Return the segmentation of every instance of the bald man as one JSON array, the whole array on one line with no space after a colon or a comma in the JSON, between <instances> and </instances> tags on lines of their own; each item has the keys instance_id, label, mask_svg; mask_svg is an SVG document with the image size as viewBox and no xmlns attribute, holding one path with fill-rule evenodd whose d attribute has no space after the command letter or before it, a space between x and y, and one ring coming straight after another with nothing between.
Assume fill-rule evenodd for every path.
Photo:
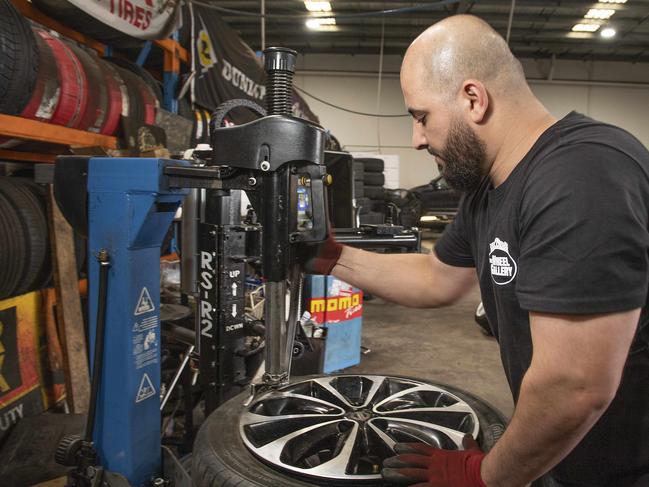
<instances>
[{"instance_id":1,"label":"bald man","mask_svg":"<svg viewBox=\"0 0 649 487\"><path fill-rule=\"evenodd\" d=\"M649 334L647 306L649 275L649 152L627 132L573 112L557 121L531 92L521 67L502 38L484 22L472 16L454 16L435 24L418 37L407 50L400 73L404 100L413 118L413 147L433 154L447 182L465 193L455 221L447 228L430 255L382 255L341 246L330 240L317 262L320 269L392 302L415 307L438 307L454 303L478 283L493 333L500 343L502 360L516 406L511 422L498 444L486 455L468 443L465 451L445 451L419 445L399 445L395 451L401 455L384 462L384 478L394 483L423 486L524 486L536 480L535 486L649 487Z\"/></svg>"}]
</instances>

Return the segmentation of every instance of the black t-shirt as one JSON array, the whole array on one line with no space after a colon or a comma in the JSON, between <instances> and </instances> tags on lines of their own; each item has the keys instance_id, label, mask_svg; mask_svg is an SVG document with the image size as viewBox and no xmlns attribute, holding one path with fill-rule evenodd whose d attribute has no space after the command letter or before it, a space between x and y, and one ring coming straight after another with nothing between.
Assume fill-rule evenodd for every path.
<instances>
[{"instance_id":1,"label":"black t-shirt","mask_svg":"<svg viewBox=\"0 0 649 487\"><path fill-rule=\"evenodd\" d=\"M516 402L522 379L531 362L532 347L528 311L568 314L591 314L617 312L643 307L639 326L616 398L600 420L570 455L553 470L552 476L568 485L593 486L626 486L623 476L649 471L649 354L646 337L649 333L648 289L649 281L649 153L639 141L623 130L573 112L546 130L503 183L495 189L486 177L478 189L465 195L455 220L446 230L434 248L440 260L449 265L476 268L485 310L494 335L499 340L502 362ZM552 398L548 396L548 406L552 407Z\"/></svg>"}]
</instances>

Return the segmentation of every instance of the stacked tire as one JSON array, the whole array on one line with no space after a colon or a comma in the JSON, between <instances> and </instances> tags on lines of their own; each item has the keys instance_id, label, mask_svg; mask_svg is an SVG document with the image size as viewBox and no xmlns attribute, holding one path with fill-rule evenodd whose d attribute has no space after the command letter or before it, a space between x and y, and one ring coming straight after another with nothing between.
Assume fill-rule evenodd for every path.
<instances>
[{"instance_id":1,"label":"stacked tire","mask_svg":"<svg viewBox=\"0 0 649 487\"><path fill-rule=\"evenodd\" d=\"M45 195L44 189L28 179L7 177L0 177L0 184L0 254L0 299L29 292L46 286L51 277L51 261Z\"/></svg>"},{"instance_id":2,"label":"stacked tire","mask_svg":"<svg viewBox=\"0 0 649 487\"><path fill-rule=\"evenodd\" d=\"M19 115L27 105L32 91L36 83L38 66L38 54L35 37L29 24L24 17L20 14L9 0L0 0L0 113L12 115Z\"/></svg>"},{"instance_id":3,"label":"stacked tire","mask_svg":"<svg viewBox=\"0 0 649 487\"><path fill-rule=\"evenodd\" d=\"M354 158L354 188L357 208L359 208L359 219L361 224L383 224L385 220L385 206L384 195L385 191L384 186L385 182L384 169L384 160L377 158Z\"/></svg>"},{"instance_id":4,"label":"stacked tire","mask_svg":"<svg viewBox=\"0 0 649 487\"><path fill-rule=\"evenodd\" d=\"M50 243L46 193L45 188L24 177L0 177L0 250L0 300L50 286L52 278L52 260ZM81 278L87 262L86 240L78 234L74 235L74 249L77 265L77 273Z\"/></svg>"}]
</instances>

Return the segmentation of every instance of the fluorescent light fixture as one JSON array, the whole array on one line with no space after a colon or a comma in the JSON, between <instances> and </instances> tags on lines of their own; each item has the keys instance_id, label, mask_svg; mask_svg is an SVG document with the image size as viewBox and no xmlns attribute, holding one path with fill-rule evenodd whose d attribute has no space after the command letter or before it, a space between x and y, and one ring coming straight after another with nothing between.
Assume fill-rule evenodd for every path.
<instances>
[{"instance_id":1,"label":"fluorescent light fixture","mask_svg":"<svg viewBox=\"0 0 649 487\"><path fill-rule=\"evenodd\" d=\"M594 24L578 23L572 27L572 31L575 32L595 32L599 29L600 25L598 24Z\"/></svg>"},{"instance_id":2,"label":"fluorescent light fixture","mask_svg":"<svg viewBox=\"0 0 649 487\"><path fill-rule=\"evenodd\" d=\"M304 0L304 4L307 10L311 12L329 12L332 10L331 5L329 1L324 1Z\"/></svg>"},{"instance_id":3,"label":"fluorescent light fixture","mask_svg":"<svg viewBox=\"0 0 649 487\"><path fill-rule=\"evenodd\" d=\"M599 3L618 4L624 4L628 1L626 0L599 0Z\"/></svg>"},{"instance_id":4,"label":"fluorescent light fixture","mask_svg":"<svg viewBox=\"0 0 649 487\"><path fill-rule=\"evenodd\" d=\"M616 35L616 31L614 28L608 27L606 28L604 28L600 33L600 35L604 38L611 38L615 36Z\"/></svg>"},{"instance_id":5,"label":"fluorescent light fixture","mask_svg":"<svg viewBox=\"0 0 649 487\"><path fill-rule=\"evenodd\" d=\"M593 19L608 20L616 11L612 9L606 9L590 8L583 18L589 19Z\"/></svg>"},{"instance_id":6,"label":"fluorescent light fixture","mask_svg":"<svg viewBox=\"0 0 649 487\"><path fill-rule=\"evenodd\" d=\"M306 25L309 29L320 30L331 30L335 29L336 22L335 18L314 18L306 20Z\"/></svg>"}]
</instances>

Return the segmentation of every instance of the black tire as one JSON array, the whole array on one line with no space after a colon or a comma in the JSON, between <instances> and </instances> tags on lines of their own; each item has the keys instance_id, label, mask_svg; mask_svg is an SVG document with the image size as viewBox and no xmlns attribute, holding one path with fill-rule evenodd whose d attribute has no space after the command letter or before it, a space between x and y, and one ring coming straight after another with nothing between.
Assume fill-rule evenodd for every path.
<instances>
[{"instance_id":1,"label":"black tire","mask_svg":"<svg viewBox=\"0 0 649 487\"><path fill-rule=\"evenodd\" d=\"M366 197L365 196L365 187L362 181L354 181L354 197L357 199Z\"/></svg>"},{"instance_id":2,"label":"black tire","mask_svg":"<svg viewBox=\"0 0 649 487\"><path fill-rule=\"evenodd\" d=\"M258 460L247 450L240 437L238 423L243 401L249 397L249 393L245 392L226 402L209 416L202 425L196 438L192 455L192 480L197 487L267 487L271 486L298 487L333 484L316 484L288 477L269 467ZM436 384L461 398L475 410L481 425L478 441L484 451L489 451L504 432L506 420L502 414L486 402L460 389L442 384Z\"/></svg>"},{"instance_id":3,"label":"black tire","mask_svg":"<svg viewBox=\"0 0 649 487\"><path fill-rule=\"evenodd\" d=\"M15 115L20 114L29 101L36 83L39 60L36 40L33 32L28 22L17 10L9 0L0 0L0 113Z\"/></svg>"},{"instance_id":4,"label":"black tire","mask_svg":"<svg viewBox=\"0 0 649 487\"><path fill-rule=\"evenodd\" d=\"M25 250L26 242L19 214L17 213L11 200L0 191L0 242L3 242L0 246L0 299L4 299L13 295L23 274L27 263Z\"/></svg>"},{"instance_id":5,"label":"black tire","mask_svg":"<svg viewBox=\"0 0 649 487\"><path fill-rule=\"evenodd\" d=\"M114 58L105 58L105 60L134 74L143 80L151 89L155 95L159 103L162 104L163 98L162 91L158 82L149 71L135 63L122 58Z\"/></svg>"},{"instance_id":6,"label":"black tire","mask_svg":"<svg viewBox=\"0 0 649 487\"><path fill-rule=\"evenodd\" d=\"M138 83L137 76L128 70L115 66L115 70L119 75L126 88L128 99L128 117L134 119L139 124L144 124L145 118L145 114L144 103L138 87Z\"/></svg>"},{"instance_id":7,"label":"black tire","mask_svg":"<svg viewBox=\"0 0 649 487\"><path fill-rule=\"evenodd\" d=\"M47 210L47 201L46 188L41 185L34 183L31 179L21 178L22 182L25 186L34 196L37 200L45 221L45 242L46 250L43 263L33 285L32 289L41 289L46 287L50 284L52 277L52 262L51 247L49 238L49 220Z\"/></svg>"},{"instance_id":8,"label":"black tire","mask_svg":"<svg viewBox=\"0 0 649 487\"><path fill-rule=\"evenodd\" d=\"M382 186L371 186L365 185L364 192L365 196L377 200L384 200L385 190Z\"/></svg>"},{"instance_id":9,"label":"black tire","mask_svg":"<svg viewBox=\"0 0 649 487\"><path fill-rule=\"evenodd\" d=\"M366 172L364 175L364 182L366 185L381 186L385 185L385 177L383 173L375 172Z\"/></svg>"},{"instance_id":10,"label":"black tire","mask_svg":"<svg viewBox=\"0 0 649 487\"><path fill-rule=\"evenodd\" d=\"M91 53L71 42L67 42L68 47L72 50L79 60L87 79L88 102L85 110L81 117L78 129L99 133L106 119L108 108L108 93L104 75L98 63L100 59L93 53Z\"/></svg>"},{"instance_id":11,"label":"black tire","mask_svg":"<svg viewBox=\"0 0 649 487\"><path fill-rule=\"evenodd\" d=\"M384 160L377 158L356 158L355 161L360 161L364 164L364 168L365 172L377 172L382 173L384 170Z\"/></svg>"},{"instance_id":12,"label":"black tire","mask_svg":"<svg viewBox=\"0 0 649 487\"><path fill-rule=\"evenodd\" d=\"M22 227L21 231L24 239L24 247L15 250L24 254L26 260L19 279L11 294L22 294L32 289L37 280L44 261L48 246L47 221L45 214L37 198L21 179L6 178L0 178L0 191L14 207L14 211L19 215Z\"/></svg>"},{"instance_id":13,"label":"black tire","mask_svg":"<svg viewBox=\"0 0 649 487\"><path fill-rule=\"evenodd\" d=\"M353 163L353 168L354 180L357 181L363 181L364 179L364 167L363 163L355 160Z\"/></svg>"}]
</instances>

